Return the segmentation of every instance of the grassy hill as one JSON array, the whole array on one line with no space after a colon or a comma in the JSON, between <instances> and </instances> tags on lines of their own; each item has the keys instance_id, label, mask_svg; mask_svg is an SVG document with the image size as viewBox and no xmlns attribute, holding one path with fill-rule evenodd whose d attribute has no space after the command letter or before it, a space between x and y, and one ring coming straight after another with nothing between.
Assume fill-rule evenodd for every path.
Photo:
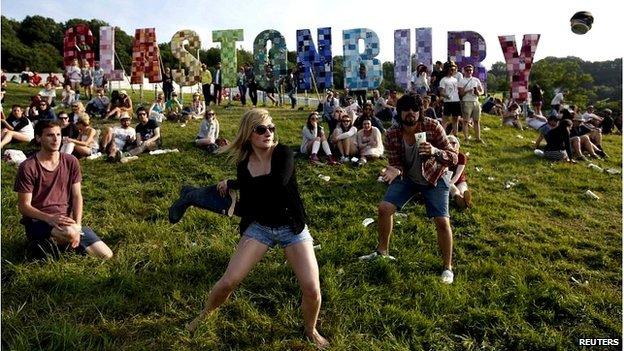
<instances>
[{"instance_id":1,"label":"grassy hill","mask_svg":"<svg viewBox=\"0 0 624 351\"><path fill-rule=\"evenodd\" d=\"M396 224L390 250L398 261L360 262L357 257L371 252L377 241L376 223L364 228L361 222L366 217L376 218L376 207L387 187L375 180L385 161L372 162L361 168L346 166L312 166L300 155L296 161L298 182L309 218L308 223L316 243L323 298L318 330L330 339L332 350L563 350L577 348L579 338L622 338L622 179L578 164L550 163L533 155L532 145L537 133L501 127L498 117L483 116L485 145L462 145L462 151L470 153L467 172L476 207L465 212L450 208L454 239L455 283L449 287L438 282L441 266L434 226L426 217L423 204L408 204ZM69 254L54 262L30 262L25 259L25 237L16 207L17 196L12 190L16 169L2 162L2 348L9 350L146 350L312 350L304 338L298 284L281 250L271 250L221 309L208 319L191 339L183 327L198 313L209 290L223 272L238 240L238 221L192 208L178 225L167 222L167 210L183 184L209 185L236 173L224 155L207 155L192 145L200 122L194 121L184 127L166 121L162 127L165 148L178 148L180 153L141 157L127 164L110 164L100 160L80 160L83 172L84 222L95 230L116 254L109 262ZM270 107L280 141L298 150L307 112ZM622 169L622 137L609 134L603 142L610 159L593 162L604 168ZM232 140L244 108L216 108L223 136ZM15 102L25 103L35 89L9 86L4 112ZM589 188L601 198L593 201L583 194ZM318 175L331 176L327 183ZM510 179L517 185L505 188Z\"/></svg>"}]
</instances>

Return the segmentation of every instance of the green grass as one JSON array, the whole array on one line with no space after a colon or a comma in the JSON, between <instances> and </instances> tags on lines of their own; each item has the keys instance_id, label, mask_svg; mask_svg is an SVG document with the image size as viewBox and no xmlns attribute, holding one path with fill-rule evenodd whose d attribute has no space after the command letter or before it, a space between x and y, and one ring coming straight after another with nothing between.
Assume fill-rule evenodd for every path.
<instances>
[{"instance_id":1,"label":"green grass","mask_svg":"<svg viewBox=\"0 0 624 351\"><path fill-rule=\"evenodd\" d=\"M372 162L360 169L349 167L311 167L302 156L296 160L298 182L309 218L308 225L321 249L317 251L323 298L318 329L331 340L333 350L565 350L576 348L578 338L620 338L622 309L622 199L621 177L597 172L582 164L550 163L533 155L531 145L537 133L501 127L498 118L486 115L482 123L491 130L483 132L488 145L462 145L462 151L471 153L467 169L476 207L463 213L451 207L451 220L454 232L455 284L446 287L439 282L441 262L433 223L426 218L423 204L409 204L394 231L390 248L399 261L360 262L356 257L370 252L376 244L376 223L364 229L360 222L367 217L376 218L376 207L386 188L375 180L385 161ZM224 155L212 156L195 149L191 143L200 123L194 120L184 128L166 121L162 128L166 148L178 148L182 152L156 156L144 155L128 164L109 164L99 160L82 160L85 207L84 223L94 228L116 254L109 262L67 254L55 262L30 262L25 259L25 238L16 207L16 195L12 190L16 169L2 163L2 348L9 350L147 350L312 350L312 346L303 339L299 288L281 250L271 250L221 309L202 325L193 339L184 332L184 325L197 315L210 288L222 274L238 240L238 221L191 208L180 224L169 225L166 211L183 184L210 185L236 172ZM270 108L281 141L297 150L307 111ZM603 142L610 159L594 162L602 167L622 169L622 136L608 135ZM217 109L223 135L232 141L243 108ZM34 90L9 86L4 111L14 102L24 103ZM601 198L592 201L582 194L589 188ZM505 190L505 180L517 179L518 185ZM329 183L319 178L318 174L330 175Z\"/></svg>"}]
</instances>

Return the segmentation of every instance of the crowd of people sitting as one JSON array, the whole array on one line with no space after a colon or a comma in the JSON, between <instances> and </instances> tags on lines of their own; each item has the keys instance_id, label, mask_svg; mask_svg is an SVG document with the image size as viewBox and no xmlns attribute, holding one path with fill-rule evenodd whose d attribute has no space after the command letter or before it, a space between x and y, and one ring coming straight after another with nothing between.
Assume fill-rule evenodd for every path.
<instances>
[{"instance_id":1,"label":"crowd of people sitting","mask_svg":"<svg viewBox=\"0 0 624 351\"><path fill-rule=\"evenodd\" d=\"M192 119L201 120L195 144L209 153L214 153L228 141L219 137L219 122L214 111L202 97L214 90L193 93L191 103L185 107L175 92L167 88L157 94L152 104L134 110L133 102L126 90L114 90L108 95L106 81L97 62L92 69L85 60L81 66L77 59L66 69L63 83L51 73L45 83L27 68L19 75L24 84L43 87L32 99L29 106L14 105L8 118L2 118L1 148L12 142L29 142L33 140L33 127L39 121L61 121L63 136L63 151L81 157L102 153L112 161L154 150L161 146L160 125L164 120L186 122ZM598 116L592 105L582 114L573 106L564 105L567 90L558 92L551 102L551 111L548 117L543 116L542 101L543 92L537 84L531 86L528 102L521 103L508 99L486 96L481 106L478 99L484 92L482 84L473 74L474 67L470 64L462 67L463 75L454 62L438 62L431 73L424 64L416 66L405 95L419 96L425 117L438 121L452 138L451 143L459 147L458 133L463 132L465 142L471 140L470 129L474 129L475 142L482 143L480 123L481 111L500 116L502 124L522 129L523 124L539 132L534 148L539 148L542 141L546 141L544 156L553 160L585 160L589 157L607 157L601 146L602 134L609 133L616 123L607 108ZM357 94L347 89L342 95L329 89L315 111L309 114L302 131L301 154L306 154L311 164L322 165L324 154L326 164L335 165L352 163L362 166L375 159L384 158L384 138L387 128L401 123L395 108L399 97L396 90L372 91L372 96L359 102ZM101 132L91 126L92 119L120 121L118 126L105 128ZM220 78L220 66L215 72L204 68L205 81L213 85L212 71ZM466 189L461 187L452 193L456 199L465 197ZM240 80L248 79L246 67L241 67ZM465 180L465 171L460 168L457 180ZM131 122L135 113L139 123L133 129ZM56 92L62 86L60 100Z\"/></svg>"}]
</instances>

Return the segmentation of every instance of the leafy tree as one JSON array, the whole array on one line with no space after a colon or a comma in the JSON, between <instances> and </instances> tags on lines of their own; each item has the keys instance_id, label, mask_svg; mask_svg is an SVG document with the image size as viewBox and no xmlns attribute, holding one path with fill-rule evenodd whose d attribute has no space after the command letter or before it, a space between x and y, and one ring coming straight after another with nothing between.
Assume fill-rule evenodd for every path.
<instances>
[{"instance_id":1,"label":"leafy tree","mask_svg":"<svg viewBox=\"0 0 624 351\"><path fill-rule=\"evenodd\" d=\"M505 92L509 91L510 87L509 79L506 67L506 63L502 62L495 62L492 66L488 72L487 83L488 90L491 92Z\"/></svg>"},{"instance_id":2,"label":"leafy tree","mask_svg":"<svg viewBox=\"0 0 624 351\"><path fill-rule=\"evenodd\" d=\"M36 15L34 16L27 16L22 22L17 33L18 36L22 43L28 46L31 46L36 43L47 43L52 45L58 50L62 49L63 33L63 29L61 25L57 23L51 18Z\"/></svg>"},{"instance_id":3,"label":"leafy tree","mask_svg":"<svg viewBox=\"0 0 624 351\"><path fill-rule=\"evenodd\" d=\"M581 60L577 58L573 58L569 57L565 58L548 57L535 63L532 68L530 79L530 83L538 83L544 91L544 101L548 102L555 96L555 90L561 89L565 89L569 92L566 97L566 102L582 106L586 106L590 100L596 100L595 92L592 90L593 84L593 77L587 73L582 72L580 64Z\"/></svg>"},{"instance_id":4,"label":"leafy tree","mask_svg":"<svg viewBox=\"0 0 624 351\"><path fill-rule=\"evenodd\" d=\"M237 53L237 61L239 65L242 65L246 63L251 64L253 63L253 56L252 52L245 50L242 46L238 48Z\"/></svg>"},{"instance_id":5,"label":"leafy tree","mask_svg":"<svg viewBox=\"0 0 624 351\"><path fill-rule=\"evenodd\" d=\"M333 59L333 78L334 88L337 89L344 89L344 78L345 80L344 71L344 60L343 56L334 56Z\"/></svg>"},{"instance_id":6,"label":"leafy tree","mask_svg":"<svg viewBox=\"0 0 624 351\"><path fill-rule=\"evenodd\" d=\"M394 67L394 63L390 62L384 62L382 65L382 69L383 79L381 84L378 89L382 91L389 90L403 90L395 83Z\"/></svg>"}]
</instances>

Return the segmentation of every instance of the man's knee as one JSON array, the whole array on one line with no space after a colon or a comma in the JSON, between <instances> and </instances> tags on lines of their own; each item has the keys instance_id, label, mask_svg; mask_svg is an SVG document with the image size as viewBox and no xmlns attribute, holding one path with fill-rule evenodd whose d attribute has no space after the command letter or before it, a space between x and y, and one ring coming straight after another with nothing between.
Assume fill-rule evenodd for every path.
<instances>
[{"instance_id":1,"label":"man's knee","mask_svg":"<svg viewBox=\"0 0 624 351\"><path fill-rule=\"evenodd\" d=\"M396 206L391 203L384 201L383 201L379 203L378 208L378 213L380 217L388 217L392 215L396 212Z\"/></svg>"},{"instance_id":2,"label":"man's knee","mask_svg":"<svg viewBox=\"0 0 624 351\"><path fill-rule=\"evenodd\" d=\"M102 241L101 240L92 244L85 249L86 253L92 256L97 257L104 260L107 260L113 257L113 253L111 249Z\"/></svg>"},{"instance_id":3,"label":"man's knee","mask_svg":"<svg viewBox=\"0 0 624 351\"><path fill-rule=\"evenodd\" d=\"M438 231L438 232L443 231L450 230L450 224L449 217L435 217L434 220L434 222Z\"/></svg>"}]
</instances>

